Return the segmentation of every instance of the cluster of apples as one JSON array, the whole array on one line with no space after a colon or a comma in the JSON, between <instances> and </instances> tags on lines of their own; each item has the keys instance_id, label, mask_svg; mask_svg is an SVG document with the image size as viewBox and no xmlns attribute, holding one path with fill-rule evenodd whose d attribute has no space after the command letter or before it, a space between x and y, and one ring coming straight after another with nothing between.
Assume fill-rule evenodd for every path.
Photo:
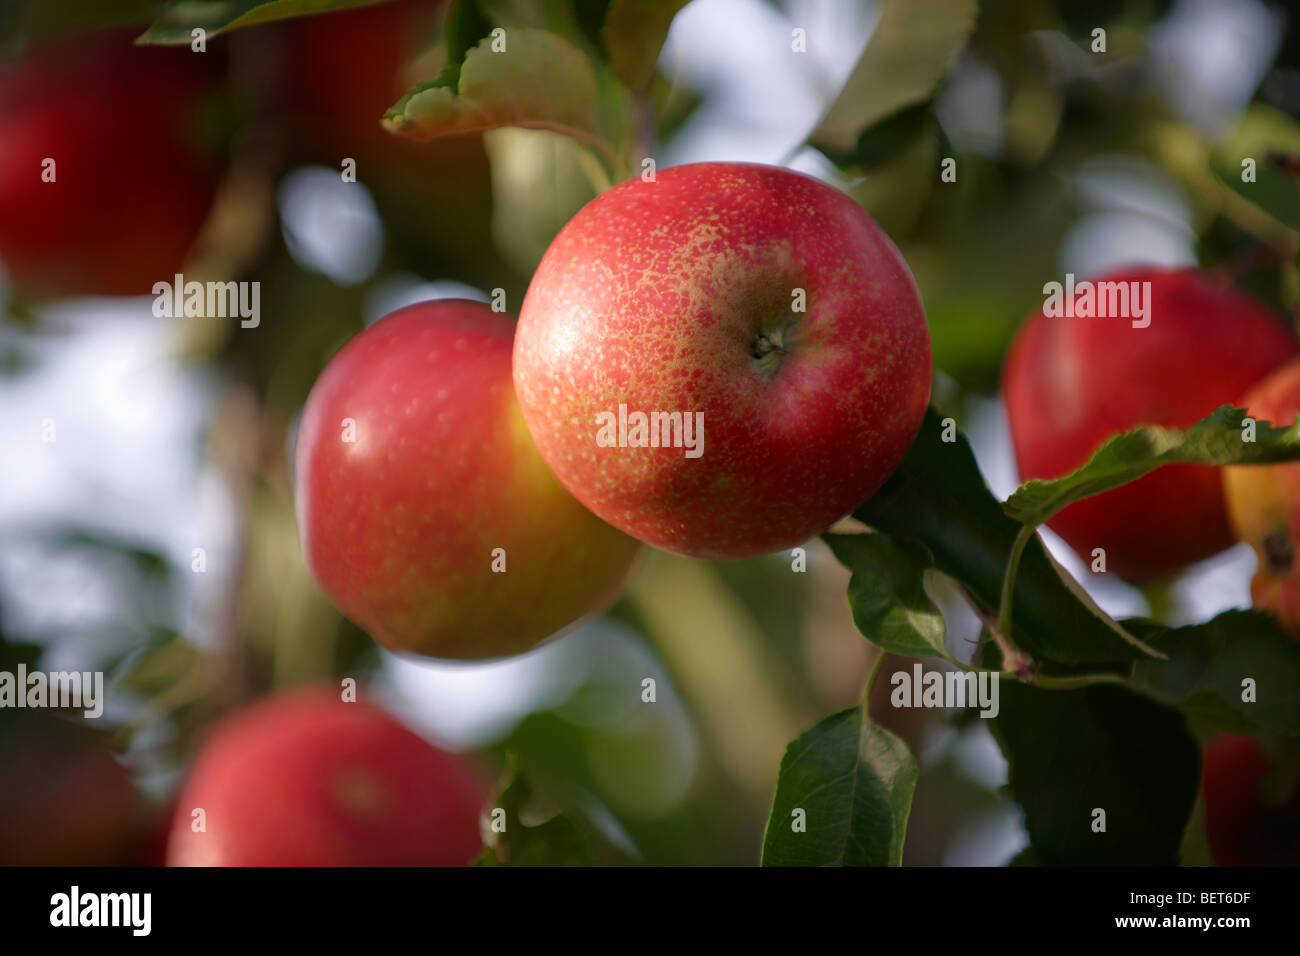
<instances>
[{"instance_id":1,"label":"cluster of apples","mask_svg":"<svg viewBox=\"0 0 1300 956\"><path fill-rule=\"evenodd\" d=\"M399 311L363 331L328 364L308 399L299 430L294 486L304 555L315 579L341 610L388 648L440 658L482 659L523 652L613 601L645 544L709 560L753 556L802 544L857 507L891 475L915 436L928 401L932 366L924 313L908 268L888 238L848 197L814 180L772 167L713 163L674 168L617 186L585 207L558 235L534 276L516 323L478 302L436 300ZM208 214L222 174L223 149L176 117L211 115L224 90L223 54L132 47L125 35L44 44L0 71L0 255L17 288L37 295L140 294L178 269ZM278 693L219 726L194 765L170 825L165 859L173 864L463 864L479 852L483 791L473 767L427 743L377 708L320 688ZM1078 467L1106 437L1145 422L1185 428L1223 403L1244 404L1258 419L1287 424L1300 412L1300 345L1279 319L1217 279L1194 270L1142 269L1104 278L1151 283L1150 325L1032 315L1007 357L1002 386L1022 478L1053 477ZM1260 555L1251 596L1300 636L1300 464L1249 468L1170 467L1065 509L1049 523L1085 559L1101 547L1110 570L1135 584L1166 577L1243 539ZM291 101L295 138L402 163L402 148L373 121L407 84L389 68L334 69L340 59L400 63L437 0L400 0L377 11L307 18L285 42L283 95ZM1260 795L1275 762L1255 741L1229 736L1205 748L1204 789L1210 846L1218 863L1296 862L1299 785L1279 804ZM119 824L138 818L138 794L98 741L73 740L61 770L81 766L109 794L56 856L119 862L127 837ZM42 858L49 845L28 845L9 822L62 814L57 803L0 787L0 834L13 862ZM622 424L640 414L667 430L651 443ZM49 780L48 793L71 792L37 764L24 778ZM598 439L603 416L620 422L613 445ZM692 454L671 438L698 421ZM58 179L38 182L50 158Z\"/></svg>"},{"instance_id":2,"label":"cluster of apples","mask_svg":"<svg viewBox=\"0 0 1300 956\"><path fill-rule=\"evenodd\" d=\"M883 232L846 196L814 180L775 168L706 163L619 186L588 207L558 237L529 290L519 324L475 301L430 301L387 317L349 342L319 377L300 425L294 484L304 553L319 584L344 611L390 648L445 658L488 658L524 651L615 599L644 541L681 553L721 559L764 553L804 542L863 501L895 469L919 427L931 384L929 341L919 297L906 265ZM0 75L0 257L16 289L34 296L142 294L181 268L210 211L228 159L219 124L202 130L227 97L224 53L135 47L126 32L36 45ZM477 852L482 791L472 770L367 704L345 704L320 689L277 694L231 717L205 744L149 863L465 863ZM410 159L373 121L405 86L391 64L405 62L433 0L403 0L368 12L313 18L285 29L281 88L297 143L356 152L394 167ZM58 765L106 779L117 799L85 818L91 833L62 847L6 840L15 862L121 862L135 848L146 805L101 739L83 734L77 756ZM695 457L670 444L604 447L595 442L594 415L623 407L702 422ZM62 807L63 778L36 770L0 793L13 822Z\"/></svg>"},{"instance_id":3,"label":"cluster of apples","mask_svg":"<svg viewBox=\"0 0 1300 956\"><path fill-rule=\"evenodd\" d=\"M853 510L893 473L917 433L929 396L931 369L928 330L915 284L899 253L873 220L844 194L808 176L760 165L703 162L623 183L587 204L554 239L530 284L517 325L484 305L455 299L418 304L385 317L350 341L322 372L305 405L296 446L295 491L303 553L318 584L344 612L386 647L442 658L485 658L523 651L611 601L626 577L641 543L711 560L752 556L802 544ZM656 442L620 424L637 413L664 426ZM617 441L601 441L601 418L620 421ZM682 423L695 423L692 448L683 447Z\"/></svg>"},{"instance_id":4,"label":"cluster of apples","mask_svg":"<svg viewBox=\"0 0 1300 956\"><path fill-rule=\"evenodd\" d=\"M517 324L480 302L440 299L400 309L354 336L325 367L307 399L298 432L293 483L303 554L318 584L342 610L387 648L441 658L489 658L524 651L614 600L644 543L708 559L742 557L803 543L865 500L897 466L917 432L928 400L931 373L928 331L911 273L886 235L847 196L816 180L774 167L699 163L620 185L589 204L559 233L532 280ZM482 848L476 824L483 797L472 771L379 712L316 689L278 695L234 717L204 747L177 804L165 858L173 865L340 864L463 864ZM598 443L597 420L621 406L705 423L695 434L697 456L677 444Z\"/></svg>"}]
</instances>

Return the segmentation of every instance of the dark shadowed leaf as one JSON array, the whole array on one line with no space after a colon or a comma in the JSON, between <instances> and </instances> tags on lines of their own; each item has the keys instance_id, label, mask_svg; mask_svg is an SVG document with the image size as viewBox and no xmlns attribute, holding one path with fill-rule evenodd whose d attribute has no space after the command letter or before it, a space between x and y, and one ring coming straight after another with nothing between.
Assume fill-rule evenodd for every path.
<instances>
[{"instance_id":1,"label":"dark shadowed leaf","mask_svg":"<svg viewBox=\"0 0 1300 956\"><path fill-rule=\"evenodd\" d=\"M903 741L889 731L870 723L862 706L830 716L790 744L782 761L776 794L764 841L762 860L764 866L838 865L867 866L900 865L906 824L918 772L916 762ZM802 833L795 830L797 818L807 827Z\"/></svg>"},{"instance_id":2,"label":"dark shadowed leaf","mask_svg":"<svg viewBox=\"0 0 1300 956\"><path fill-rule=\"evenodd\" d=\"M1268 157L1257 157L1254 182L1243 182L1241 167L1215 163L1212 168L1219 180L1231 190L1266 212L1279 222L1293 230L1300 231L1300 181L1295 174L1270 161ZM1300 157L1290 157L1291 161L1300 163Z\"/></svg>"},{"instance_id":3,"label":"dark shadowed leaf","mask_svg":"<svg viewBox=\"0 0 1300 956\"><path fill-rule=\"evenodd\" d=\"M1002 681L1000 714L992 720L993 730L1009 762L1010 790L1023 809L1035 856L1042 865L1153 866L1176 865L1184 831L1193 808L1199 782L1199 750L1182 714L1119 686L1098 685L1076 690L1044 690L1011 681ZM1096 831L1097 810L1104 811L1104 832Z\"/></svg>"},{"instance_id":4,"label":"dark shadowed leaf","mask_svg":"<svg viewBox=\"0 0 1300 956\"><path fill-rule=\"evenodd\" d=\"M1228 611L1203 624L1166 630L1135 621L1132 630L1169 655L1169 661L1138 661L1134 666L1132 677L1135 687L1231 733L1256 734L1263 732L1293 736L1300 736L1300 645L1283 632L1274 618L1264 612ZM1243 680L1254 680L1254 702L1243 701Z\"/></svg>"},{"instance_id":5,"label":"dark shadowed leaf","mask_svg":"<svg viewBox=\"0 0 1300 956\"><path fill-rule=\"evenodd\" d=\"M966 439L957 432L954 442L944 442L941 416L931 408L907 457L885 486L855 512L857 519L899 541L917 538L932 554L936 568L959 582L991 614L998 608L1004 573L1014 540L1023 526L1006 515L985 484ZM1118 625L1068 585L1036 536L1025 549L1015 587L1014 640L1021 649L1040 658L1068 665L1091 664L1133 660L1148 654Z\"/></svg>"},{"instance_id":6,"label":"dark shadowed leaf","mask_svg":"<svg viewBox=\"0 0 1300 956\"><path fill-rule=\"evenodd\" d=\"M595 851L586 833L580 825L566 814L557 814L533 825L522 822L532 800L532 789L518 772L513 758L506 769L508 782L488 811L490 819L495 810L504 810L505 831L495 834L495 843L487 848L474 864L478 866L593 866L596 861Z\"/></svg>"}]
</instances>

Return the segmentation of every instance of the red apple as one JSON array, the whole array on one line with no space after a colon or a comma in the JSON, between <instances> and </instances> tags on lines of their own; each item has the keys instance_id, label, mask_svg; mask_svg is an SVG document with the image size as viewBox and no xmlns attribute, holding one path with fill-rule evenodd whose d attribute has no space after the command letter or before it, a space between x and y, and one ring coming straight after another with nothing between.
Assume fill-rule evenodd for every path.
<instances>
[{"instance_id":1,"label":"red apple","mask_svg":"<svg viewBox=\"0 0 1300 956\"><path fill-rule=\"evenodd\" d=\"M1002 388L1021 480L1056 477L1079 467L1109 437L1144 423L1188 427L1224 404L1234 403L1250 385L1297 353L1297 343L1280 319L1232 287L1194 270L1131 269L1103 277L1097 282L1151 282L1147 318L1048 317L1041 308L1026 321L1010 350L1003 371ZM1178 465L1164 467L1126 485L1068 506L1047 524L1088 561L1096 548L1104 549L1107 569L1130 581L1141 582L1168 575L1233 544L1217 467Z\"/></svg>"},{"instance_id":2,"label":"red apple","mask_svg":"<svg viewBox=\"0 0 1300 956\"><path fill-rule=\"evenodd\" d=\"M429 744L385 712L365 702L344 703L337 688L314 687L283 692L256 703L219 726L202 749L179 797L167 849L168 866L372 866L405 865L453 866L468 864L482 848L478 820L484 798L478 781L460 759ZM205 829L196 833L199 818Z\"/></svg>"},{"instance_id":3,"label":"red apple","mask_svg":"<svg viewBox=\"0 0 1300 956\"><path fill-rule=\"evenodd\" d=\"M199 135L202 107L222 72L220 52L196 53L183 49L132 46L131 34L115 31L103 35L78 36L33 48L14 64L0 64L0 263L21 292L39 296L75 294L148 295L155 282L172 280L205 220L217 186L219 166ZM47 160L53 160L54 181L43 181Z\"/></svg>"},{"instance_id":4,"label":"red apple","mask_svg":"<svg viewBox=\"0 0 1300 956\"><path fill-rule=\"evenodd\" d=\"M1275 765L1273 759L1254 739L1225 735L1204 748L1202 773L1207 835L1214 863L1220 866L1300 866L1300 778L1294 779L1281 801L1269 800L1263 784Z\"/></svg>"},{"instance_id":5,"label":"red apple","mask_svg":"<svg viewBox=\"0 0 1300 956\"><path fill-rule=\"evenodd\" d=\"M312 389L302 417L296 456L295 491L302 550L316 582L341 610L387 648L443 658L489 658L520 652L612 602L626 577L639 547L588 512L555 481L538 455L519 414L509 374L514 323L480 303L444 299L400 309L359 334L332 359Z\"/></svg>"},{"instance_id":6,"label":"red apple","mask_svg":"<svg viewBox=\"0 0 1300 956\"><path fill-rule=\"evenodd\" d=\"M1296 560L1296 549L1300 536L1300 462L1265 466L1232 466L1223 470L1224 488L1232 527L1237 537L1251 545L1257 553L1258 567L1250 585L1254 606L1271 610L1292 634L1300 638L1300 565ZM1254 387L1240 402L1256 419L1284 426L1292 425L1300 411L1300 360L1295 360L1282 367Z\"/></svg>"},{"instance_id":7,"label":"red apple","mask_svg":"<svg viewBox=\"0 0 1300 956\"><path fill-rule=\"evenodd\" d=\"M929 396L931 368L928 332L919 296L907 266L883 230L844 194L817 180L774 166L704 163L661 170L655 181L631 180L594 199L569 222L551 244L527 291L515 346L514 378L523 414L543 456L564 485L591 510L630 535L669 551L716 560L753 556L796 545L823 531L867 499L897 467L919 429ZM634 413L678 415L682 426L666 436L659 417L658 447L638 446ZM689 454L684 426L703 415L703 444ZM627 435L605 428L622 407L628 417Z\"/></svg>"},{"instance_id":8,"label":"red apple","mask_svg":"<svg viewBox=\"0 0 1300 956\"><path fill-rule=\"evenodd\" d=\"M103 735L86 724L37 711L0 711L0 866L72 866L121 865L127 862L144 820L146 805L123 766L117 762Z\"/></svg>"}]
</instances>

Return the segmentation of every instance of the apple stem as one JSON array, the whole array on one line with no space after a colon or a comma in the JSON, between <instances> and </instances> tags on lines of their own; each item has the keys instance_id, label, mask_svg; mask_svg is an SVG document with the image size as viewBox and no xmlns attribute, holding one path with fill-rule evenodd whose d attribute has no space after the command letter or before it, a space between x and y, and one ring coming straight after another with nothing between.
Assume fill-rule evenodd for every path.
<instances>
[{"instance_id":1,"label":"apple stem","mask_svg":"<svg viewBox=\"0 0 1300 956\"><path fill-rule=\"evenodd\" d=\"M1294 549L1287 529L1283 528L1270 533L1262 539L1261 546L1269 571L1275 574L1285 574L1291 570L1294 560Z\"/></svg>"},{"instance_id":2,"label":"apple stem","mask_svg":"<svg viewBox=\"0 0 1300 956\"><path fill-rule=\"evenodd\" d=\"M1035 533L1035 525L1024 525L1014 541L1009 557L1003 583L998 624L993 635L1004 655L1004 670L1023 670L1026 665L1020 652L1016 649L1012 640L1013 614L1015 584L1019 566L1025 548Z\"/></svg>"},{"instance_id":3,"label":"apple stem","mask_svg":"<svg viewBox=\"0 0 1300 956\"><path fill-rule=\"evenodd\" d=\"M868 709L872 690L883 667L884 660L889 653L882 648L877 648L877 654L873 663L862 692L860 703L866 713Z\"/></svg>"}]
</instances>

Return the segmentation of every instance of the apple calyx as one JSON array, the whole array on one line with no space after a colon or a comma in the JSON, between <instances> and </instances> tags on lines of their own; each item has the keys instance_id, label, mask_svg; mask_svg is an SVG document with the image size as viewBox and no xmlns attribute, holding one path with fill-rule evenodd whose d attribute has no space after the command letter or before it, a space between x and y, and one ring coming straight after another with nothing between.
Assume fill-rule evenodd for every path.
<instances>
[{"instance_id":1,"label":"apple calyx","mask_svg":"<svg viewBox=\"0 0 1300 956\"><path fill-rule=\"evenodd\" d=\"M787 316L784 320L769 328L760 329L750 344L749 352L756 366L766 379L772 380L779 371L786 357L792 354L794 350L793 337L798 320L793 316Z\"/></svg>"},{"instance_id":2,"label":"apple calyx","mask_svg":"<svg viewBox=\"0 0 1300 956\"><path fill-rule=\"evenodd\" d=\"M1285 574L1291 570L1294 558L1294 545L1286 528L1280 528L1269 533L1262 539L1260 550L1270 572L1276 574Z\"/></svg>"}]
</instances>

